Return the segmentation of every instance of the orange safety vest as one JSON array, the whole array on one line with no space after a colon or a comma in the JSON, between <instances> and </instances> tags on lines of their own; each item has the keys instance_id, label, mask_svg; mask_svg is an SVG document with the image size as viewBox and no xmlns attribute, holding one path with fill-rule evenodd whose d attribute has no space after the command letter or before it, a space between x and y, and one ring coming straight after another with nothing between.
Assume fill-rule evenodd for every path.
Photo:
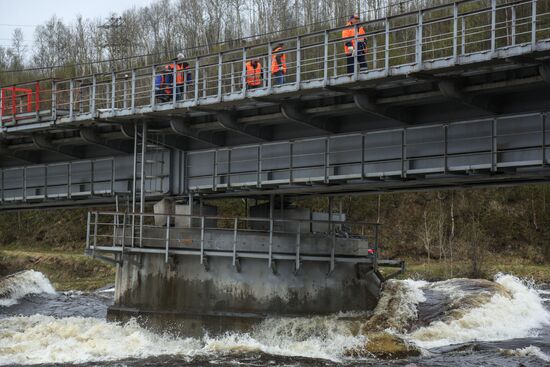
<instances>
[{"instance_id":1,"label":"orange safety vest","mask_svg":"<svg viewBox=\"0 0 550 367\"><path fill-rule=\"evenodd\" d=\"M185 68L180 64L176 64L176 84L178 84L179 85L184 83L184 73L182 70ZM169 64L168 66L168 70L173 71L173 64Z\"/></svg>"},{"instance_id":2,"label":"orange safety vest","mask_svg":"<svg viewBox=\"0 0 550 367\"><path fill-rule=\"evenodd\" d=\"M279 53L282 49L280 46L272 51L273 53L272 57L271 70L273 74L277 73L281 69L284 75L287 71L286 58L286 54L284 53ZM279 64L277 61L277 56L280 56L281 63Z\"/></svg>"},{"instance_id":3,"label":"orange safety vest","mask_svg":"<svg viewBox=\"0 0 550 367\"><path fill-rule=\"evenodd\" d=\"M345 43L344 47L345 54L349 56L353 53L349 50L348 42L351 42L352 45L355 49L355 27L351 22L347 22L345 26L352 26L349 28L343 29L342 32L342 39L343 37ZM365 35L366 33L363 27L359 25L358 30L358 36L361 35ZM364 42L364 38L358 38L357 40L360 42Z\"/></svg>"},{"instance_id":4,"label":"orange safety vest","mask_svg":"<svg viewBox=\"0 0 550 367\"><path fill-rule=\"evenodd\" d=\"M251 86L256 87L261 85L261 75L262 71L261 70L261 66L260 62L257 62L256 67L254 68L251 61L246 62L246 82L248 86Z\"/></svg>"}]
</instances>

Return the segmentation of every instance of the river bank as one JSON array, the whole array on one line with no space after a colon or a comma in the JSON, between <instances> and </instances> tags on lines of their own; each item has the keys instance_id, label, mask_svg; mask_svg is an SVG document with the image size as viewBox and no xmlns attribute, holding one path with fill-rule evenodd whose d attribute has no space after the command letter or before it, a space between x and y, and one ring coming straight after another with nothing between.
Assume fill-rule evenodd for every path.
<instances>
[{"instance_id":1,"label":"river bank","mask_svg":"<svg viewBox=\"0 0 550 367\"><path fill-rule=\"evenodd\" d=\"M82 251L78 251L47 249L27 249L20 246L0 250L0 277L24 270L36 270L46 275L56 289L61 291L70 290L78 290L85 291L94 290L105 286L114 283L115 267L100 261L84 255Z\"/></svg>"}]
</instances>

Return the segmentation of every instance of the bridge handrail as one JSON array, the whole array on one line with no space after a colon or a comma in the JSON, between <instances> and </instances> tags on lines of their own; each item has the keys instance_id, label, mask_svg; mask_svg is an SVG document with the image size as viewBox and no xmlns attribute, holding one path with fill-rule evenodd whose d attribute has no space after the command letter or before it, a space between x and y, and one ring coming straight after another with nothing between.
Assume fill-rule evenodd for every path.
<instances>
[{"instance_id":1,"label":"bridge handrail","mask_svg":"<svg viewBox=\"0 0 550 367\"><path fill-rule=\"evenodd\" d=\"M256 96L259 92L246 89L244 63L252 57L262 59L262 91L267 88L268 92L288 92L302 88L305 81L322 81L324 85L331 84L332 78L349 77L343 83L354 82L371 73L383 72L385 76L390 75L390 68L410 66L411 71L422 71L424 61L451 59L458 63L458 57L476 52L491 51L519 44L535 45L538 39L550 39L550 12L544 9L537 10L537 0L522 0L500 4L493 0L488 8L483 0L463 0L360 23L354 27L371 27L363 38L367 39L366 62L373 65L367 71L359 69L358 57L354 56L354 73L340 73L345 67L346 57L341 46L345 41L338 32L350 26L342 26L199 56L185 60L191 65L188 71L192 76L192 83L185 83L179 99L175 79L167 90L171 91L161 101L154 82L155 75L168 74L158 68L176 61L150 65L127 70L120 70L66 79L45 80L41 82L40 89L42 94L51 94L51 98L41 98L39 116L51 113L52 119L68 117L70 122L80 116L90 116L93 120L101 113L128 109L132 112L141 107L150 108L154 111L157 106L187 107L202 104L216 103L229 96L229 100L242 99L250 95ZM273 86L271 67L272 45L285 41L292 43L284 47L289 58L286 79L282 86ZM17 114L0 116L0 122L17 124L30 116ZM450 32L445 30L433 35L423 31L437 24L449 25ZM483 18L481 27L468 25L469 19L478 15L492 15ZM479 9L459 11L461 6L473 3L481 5ZM406 19L412 16L416 18L405 24L392 24L398 18ZM512 9L512 20L500 11ZM436 14L442 9L448 9L453 14ZM223 59L236 53L235 57L228 60ZM413 30L414 35L401 34Z\"/></svg>"},{"instance_id":2,"label":"bridge handrail","mask_svg":"<svg viewBox=\"0 0 550 367\"><path fill-rule=\"evenodd\" d=\"M354 255L356 257L369 258L373 265L377 267L379 254L379 223L369 223L372 228L371 233L365 234L363 225L360 234L346 234L345 230L351 230L351 226L343 229L342 225L361 222L332 221L328 220L279 219L255 217L236 217L232 218L212 216L184 214L138 213L99 211L88 212L86 231L86 250L92 252L93 257L97 248L106 245L111 249L118 248L123 252L125 248L154 249L158 247L151 244L160 241L164 242L164 250L157 249L157 253L164 253L167 261L170 253L176 250L193 250L199 255L202 263L210 250L206 248L205 231L218 230L233 231L233 249L229 255L223 254L218 256L233 256L233 266L238 262L239 252L237 239L240 233L269 233L269 240L266 258L271 269L274 258L274 235L289 235L296 237L293 259L296 264L296 272L300 267L301 255L301 237L322 235L329 239L331 246L330 253L326 259L330 264L330 272L334 270L336 259L336 245L338 240L353 241L360 241L367 244L368 248L366 254ZM180 245L173 247L174 240L171 235L173 230L200 230L200 249L189 249ZM292 231L279 230L274 226L280 223L290 223L297 224L296 229ZM263 222L267 225L267 229L248 229L248 221L257 222ZM144 229L156 229L160 231L159 237L145 237ZM225 228L218 226L218 220L230 220L234 226ZM316 225L328 225L327 232L315 232L312 227ZM176 226L176 218L185 218L189 220L188 224L183 226ZM144 224L145 218L159 219L161 224ZM109 244L98 244L98 239L109 240ZM206 224L211 220L216 220L216 227ZM304 231L303 223L310 224L309 231ZM112 218L112 221L104 222L100 217ZM193 224L193 220L200 220L200 225ZM239 227L239 223L244 223L247 227ZM129 244L125 244L127 240L131 240Z\"/></svg>"}]
</instances>

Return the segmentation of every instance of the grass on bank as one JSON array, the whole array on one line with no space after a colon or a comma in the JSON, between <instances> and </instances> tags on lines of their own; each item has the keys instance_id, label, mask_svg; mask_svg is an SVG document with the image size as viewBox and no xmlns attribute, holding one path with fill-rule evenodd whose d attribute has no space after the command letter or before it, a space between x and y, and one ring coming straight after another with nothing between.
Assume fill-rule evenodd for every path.
<instances>
[{"instance_id":1,"label":"grass on bank","mask_svg":"<svg viewBox=\"0 0 550 367\"><path fill-rule=\"evenodd\" d=\"M115 274L115 267L108 264L84 255L82 252L76 252L66 251L26 249L25 250L10 248L0 250L0 276L11 274L23 270L34 270L42 272L50 281L56 289L60 291L71 290L81 290L85 291L98 289L114 282Z\"/></svg>"},{"instance_id":2,"label":"grass on bank","mask_svg":"<svg viewBox=\"0 0 550 367\"><path fill-rule=\"evenodd\" d=\"M400 279L412 278L433 281L445 280L452 278L472 278L472 265L466 261L453 262L453 264L436 261L427 262L416 259L405 259L406 266L406 270L404 274L400 275ZM496 258L483 264L480 273L478 277L490 280L494 280L494 276L499 273L511 274L524 279L532 280L538 283L550 283L550 264L536 264L530 263L522 259L502 259Z\"/></svg>"}]
</instances>

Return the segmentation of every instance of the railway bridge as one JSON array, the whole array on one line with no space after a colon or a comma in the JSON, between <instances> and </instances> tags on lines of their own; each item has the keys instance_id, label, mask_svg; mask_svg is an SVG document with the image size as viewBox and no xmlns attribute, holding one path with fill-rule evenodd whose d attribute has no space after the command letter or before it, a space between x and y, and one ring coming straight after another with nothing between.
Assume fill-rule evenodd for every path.
<instances>
[{"instance_id":1,"label":"railway bridge","mask_svg":"<svg viewBox=\"0 0 550 367\"><path fill-rule=\"evenodd\" d=\"M378 223L351 223L330 203L328 212L318 213L291 205L294 199L312 196L463 187L547 182L550 177L550 121L550 3L540 0L464 0L354 25L365 27L367 68L360 69L356 55L352 74L347 69L341 27L186 59L193 82L185 83L180 94L174 81L169 100L158 100L154 78L167 73L167 63L61 80L44 80L2 87L0 149L0 210L39 207L117 204L117 211L88 213L87 248L91 255L117 263L116 302L110 313L120 319L138 313L167 318L182 316L190 333L206 326L214 330L242 326L267 315L293 315L367 309L376 304L384 266L404 267L401 262L378 258ZM243 218L223 218L204 199L255 198ZM275 84L271 74L272 50L283 41L288 68L283 85ZM261 60L263 78L260 88L247 89L245 63L253 58ZM119 209L119 198L127 198L126 210ZM154 212L147 211L147 201L156 202Z\"/></svg>"}]
</instances>

